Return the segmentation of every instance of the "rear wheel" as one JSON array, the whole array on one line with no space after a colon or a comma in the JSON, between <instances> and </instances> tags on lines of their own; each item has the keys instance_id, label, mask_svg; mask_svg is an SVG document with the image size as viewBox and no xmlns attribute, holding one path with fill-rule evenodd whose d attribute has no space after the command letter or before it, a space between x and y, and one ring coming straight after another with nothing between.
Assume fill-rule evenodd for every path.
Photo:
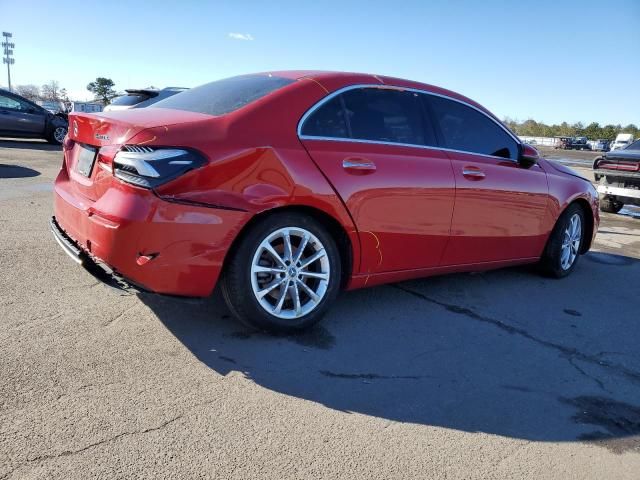
<instances>
[{"instance_id":1,"label":"rear wheel","mask_svg":"<svg viewBox=\"0 0 640 480\"><path fill-rule=\"evenodd\" d=\"M585 230L585 221L583 208L575 204L568 207L559 218L553 230L546 247L541 261L541 265L546 273L557 278L561 278L570 274L575 268L579 259L581 249Z\"/></svg>"},{"instance_id":2,"label":"rear wheel","mask_svg":"<svg viewBox=\"0 0 640 480\"><path fill-rule=\"evenodd\" d=\"M282 332L298 331L309 327L319 321L336 297L339 290L341 274L341 264L337 247L334 240L321 223L308 216L295 213L276 213L259 221L246 232L226 266L221 285L224 298L232 313L243 323L258 329Z\"/></svg>"},{"instance_id":3,"label":"rear wheel","mask_svg":"<svg viewBox=\"0 0 640 480\"><path fill-rule=\"evenodd\" d=\"M617 213L624 207L624 203L617 200L613 197L605 197L600 200L600 210L604 212L611 213Z\"/></svg>"}]
</instances>

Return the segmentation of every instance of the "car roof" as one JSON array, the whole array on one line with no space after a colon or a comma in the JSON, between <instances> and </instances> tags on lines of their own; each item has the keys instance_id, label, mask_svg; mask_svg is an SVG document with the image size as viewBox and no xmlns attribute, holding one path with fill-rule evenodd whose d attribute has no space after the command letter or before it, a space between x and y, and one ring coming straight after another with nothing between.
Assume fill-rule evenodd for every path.
<instances>
[{"instance_id":1,"label":"car roof","mask_svg":"<svg viewBox=\"0 0 640 480\"><path fill-rule=\"evenodd\" d=\"M473 100L458 93L444 88L429 84L390 76L368 73L346 72L314 70L287 70L283 71L262 72L257 74L271 75L296 80L310 79L317 82L329 93L351 85L364 84L368 84L420 90L453 98L464 102L470 104L495 118L493 114L484 107Z\"/></svg>"}]
</instances>

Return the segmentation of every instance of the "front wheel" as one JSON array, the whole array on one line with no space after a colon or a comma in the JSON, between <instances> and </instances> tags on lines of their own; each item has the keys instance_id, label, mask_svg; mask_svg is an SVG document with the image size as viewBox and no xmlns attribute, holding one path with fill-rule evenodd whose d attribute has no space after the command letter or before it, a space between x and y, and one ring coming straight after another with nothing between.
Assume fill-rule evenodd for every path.
<instances>
[{"instance_id":1,"label":"front wheel","mask_svg":"<svg viewBox=\"0 0 640 480\"><path fill-rule=\"evenodd\" d=\"M318 322L335 299L339 291L341 275L341 263L338 249L333 238L322 224L311 217L302 214L285 212L271 215L260 220L244 233L226 265L221 284L223 295L230 310L241 322L258 329L280 332L291 332L303 330Z\"/></svg>"},{"instance_id":2,"label":"front wheel","mask_svg":"<svg viewBox=\"0 0 640 480\"><path fill-rule=\"evenodd\" d=\"M579 259L581 249L585 230L585 218L583 209L579 206L574 204L568 207L560 216L550 236L541 261L541 265L546 273L557 278L561 278L570 274L575 268Z\"/></svg>"},{"instance_id":3,"label":"front wheel","mask_svg":"<svg viewBox=\"0 0 640 480\"><path fill-rule=\"evenodd\" d=\"M47 140L50 144L60 145L63 143L64 139L67 134L67 127L59 126L53 129Z\"/></svg>"}]
</instances>

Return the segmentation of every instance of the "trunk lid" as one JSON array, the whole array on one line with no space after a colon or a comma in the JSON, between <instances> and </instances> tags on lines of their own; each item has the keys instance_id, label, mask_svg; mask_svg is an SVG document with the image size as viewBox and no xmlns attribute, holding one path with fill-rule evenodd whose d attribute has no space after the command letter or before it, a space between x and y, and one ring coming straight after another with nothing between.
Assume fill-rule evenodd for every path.
<instances>
[{"instance_id":1,"label":"trunk lid","mask_svg":"<svg viewBox=\"0 0 640 480\"><path fill-rule=\"evenodd\" d=\"M110 186L114 178L110 169L113 157L121 147L135 138L134 144L158 142L158 127L164 127L164 131L169 131L168 126L213 119L208 115L184 111L155 108L151 110L141 108L95 114L77 112L69 114L69 127L68 136L74 142L67 142L73 146L64 150L65 160L68 172L76 191L88 199L94 201ZM140 133L154 128L148 139ZM140 141L143 136L145 141Z\"/></svg>"},{"instance_id":2,"label":"trunk lid","mask_svg":"<svg viewBox=\"0 0 640 480\"><path fill-rule=\"evenodd\" d=\"M636 150L618 150L609 152L601 159L597 163L597 169L609 170L625 172L640 172L640 151Z\"/></svg>"}]
</instances>

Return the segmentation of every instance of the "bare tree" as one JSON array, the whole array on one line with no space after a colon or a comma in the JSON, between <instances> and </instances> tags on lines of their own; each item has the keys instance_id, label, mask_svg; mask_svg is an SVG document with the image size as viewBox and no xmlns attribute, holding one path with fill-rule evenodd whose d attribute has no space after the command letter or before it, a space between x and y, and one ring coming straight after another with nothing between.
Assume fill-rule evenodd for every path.
<instances>
[{"instance_id":1,"label":"bare tree","mask_svg":"<svg viewBox=\"0 0 640 480\"><path fill-rule=\"evenodd\" d=\"M40 89L37 85L29 84L27 85L20 85L15 87L15 91L20 95L32 101L35 101L41 99L41 94Z\"/></svg>"},{"instance_id":2,"label":"bare tree","mask_svg":"<svg viewBox=\"0 0 640 480\"><path fill-rule=\"evenodd\" d=\"M60 93L61 93L60 87L58 81L52 80L46 84L42 85L41 90L42 98L45 100L56 101L60 101L61 97Z\"/></svg>"}]
</instances>

